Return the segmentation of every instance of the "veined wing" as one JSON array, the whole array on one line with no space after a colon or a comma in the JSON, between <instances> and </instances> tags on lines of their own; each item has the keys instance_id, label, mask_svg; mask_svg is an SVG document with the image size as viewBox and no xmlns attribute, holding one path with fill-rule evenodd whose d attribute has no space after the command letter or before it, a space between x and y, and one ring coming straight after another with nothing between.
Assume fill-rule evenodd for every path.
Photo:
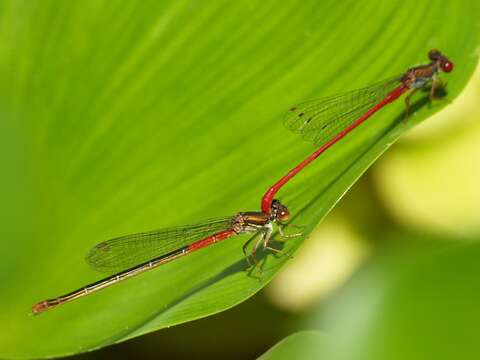
<instances>
[{"instance_id":1,"label":"veined wing","mask_svg":"<svg viewBox=\"0 0 480 360\"><path fill-rule=\"evenodd\" d=\"M285 116L284 121L286 127L292 131L299 134L305 139L311 141L316 145L322 145L345 128L351 124L364 113L387 96L393 90L400 85L401 75L387 80L385 80L367 87L336 95L320 99L303 102L291 108Z\"/></svg>"},{"instance_id":2,"label":"veined wing","mask_svg":"<svg viewBox=\"0 0 480 360\"><path fill-rule=\"evenodd\" d=\"M93 268L99 271L104 272L113 273L125 270L171 252L184 246L188 245L220 231L229 229L232 225L233 217L211 219L200 224L168 228L152 231L133 234L123 236L104 241L96 245L87 253L86 258L87 263Z\"/></svg>"}]
</instances>

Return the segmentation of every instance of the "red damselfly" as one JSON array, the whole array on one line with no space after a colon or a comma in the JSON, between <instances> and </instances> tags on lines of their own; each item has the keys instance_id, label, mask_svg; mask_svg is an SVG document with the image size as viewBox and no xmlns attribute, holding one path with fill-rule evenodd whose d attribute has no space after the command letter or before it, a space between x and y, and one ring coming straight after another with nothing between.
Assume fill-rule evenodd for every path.
<instances>
[{"instance_id":1,"label":"red damselfly","mask_svg":"<svg viewBox=\"0 0 480 360\"><path fill-rule=\"evenodd\" d=\"M251 255L255 261L255 252L262 243L263 248L278 252L279 250L270 247L269 243L273 230L273 223L277 224L281 236L285 236L282 230L284 223L289 217L289 211L280 201L274 200L268 212L242 212L230 217L211 220L199 224L128 235L101 242L92 248L86 256L87 263L92 267L97 270L114 274L103 279L61 296L39 302L32 307L33 314L37 314L75 299L88 295L183 256L238 234L253 233L262 234L256 239ZM246 246L250 240L242 247L246 256Z\"/></svg>"},{"instance_id":2,"label":"red damselfly","mask_svg":"<svg viewBox=\"0 0 480 360\"><path fill-rule=\"evenodd\" d=\"M429 54L432 63L409 69L404 75L358 90L317 101L307 102L292 108L286 119L287 127L322 146L271 187L262 198L262 212L242 212L230 217L212 220L199 224L128 235L102 242L95 246L87 255L87 262L95 269L114 274L96 282L56 298L44 300L34 305L32 311L37 314L70 301L93 293L134 276L238 234L251 233L261 233L254 245L251 256L255 259L255 253L261 243L266 250L279 251L270 247L269 243L273 229L273 224L277 224L281 236L285 236L281 228L289 217L289 210L273 197L283 185L323 152L334 144L384 106L394 101L404 93L411 90L406 102L408 113L410 95L416 90L432 83L430 97L433 98L436 83L440 81L437 75L439 71L450 72L453 68L453 64L437 50L431 50ZM243 248L245 254L248 241Z\"/></svg>"},{"instance_id":3,"label":"red damselfly","mask_svg":"<svg viewBox=\"0 0 480 360\"><path fill-rule=\"evenodd\" d=\"M417 66L409 69L402 75L359 89L321 99L305 102L291 108L284 119L287 127L320 147L267 190L262 199L261 207L264 212L268 211L277 192L291 179L316 158L383 107L399 98L403 94L410 91L406 98L406 118L410 108L410 98L414 92L431 84L430 93L430 100L432 100L437 86L443 86L437 74L441 71L448 73L453 70L453 63L437 50L431 50L428 55L431 61L429 64Z\"/></svg>"}]
</instances>

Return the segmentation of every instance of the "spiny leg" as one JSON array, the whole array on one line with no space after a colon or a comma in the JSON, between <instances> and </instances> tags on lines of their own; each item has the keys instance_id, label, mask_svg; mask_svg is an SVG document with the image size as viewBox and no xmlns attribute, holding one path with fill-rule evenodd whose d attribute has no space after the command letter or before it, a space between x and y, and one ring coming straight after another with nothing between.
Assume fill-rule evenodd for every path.
<instances>
[{"instance_id":1,"label":"spiny leg","mask_svg":"<svg viewBox=\"0 0 480 360\"><path fill-rule=\"evenodd\" d=\"M266 235L267 231L262 229L261 231L261 235L262 236L258 237L258 234L250 239L244 244L242 248L247 262L249 266L249 267L253 268L249 271L249 275L254 269L258 269L258 271L260 275L260 279L261 281L262 270L259 263L256 258L256 253L258 249L259 245L259 244L263 242ZM253 248L250 254L247 255L247 249L248 245L255 239L257 239L254 244ZM251 262L250 261L250 257L253 261L253 263Z\"/></svg>"},{"instance_id":2,"label":"spiny leg","mask_svg":"<svg viewBox=\"0 0 480 360\"><path fill-rule=\"evenodd\" d=\"M435 97L435 93L436 87L437 78L438 77L434 76L432 78L432 83L429 96L430 104L432 103Z\"/></svg>"},{"instance_id":3,"label":"spiny leg","mask_svg":"<svg viewBox=\"0 0 480 360\"><path fill-rule=\"evenodd\" d=\"M405 98L405 103L406 107L404 119L405 124L409 116L410 110L410 100L411 98L418 89L419 88L414 88Z\"/></svg>"},{"instance_id":4,"label":"spiny leg","mask_svg":"<svg viewBox=\"0 0 480 360\"><path fill-rule=\"evenodd\" d=\"M271 231L269 235L270 236L264 238L264 249L266 249L281 255L283 256L288 255L290 259L294 257L292 256L287 254L282 250L274 248L268 245L271 237ZM286 239L296 237L303 235L303 233L287 234L284 233L283 230L286 225L283 225L279 224L278 227L279 233L281 237L281 238ZM300 226L290 225L293 227L302 227Z\"/></svg>"},{"instance_id":5,"label":"spiny leg","mask_svg":"<svg viewBox=\"0 0 480 360\"><path fill-rule=\"evenodd\" d=\"M301 232L290 234L288 234L284 233L284 229L288 226L288 227L301 228L301 229L305 228L305 226L295 225L283 225L281 224L277 226L281 237L286 239L296 237L301 236L304 234Z\"/></svg>"},{"instance_id":6,"label":"spiny leg","mask_svg":"<svg viewBox=\"0 0 480 360\"><path fill-rule=\"evenodd\" d=\"M250 238L247 242L246 241L242 247L242 250L244 254L244 256L249 267L250 267L253 265L250 261L250 259L249 259L251 254L247 254L247 248L250 244L258 235L259 234L256 234Z\"/></svg>"},{"instance_id":7,"label":"spiny leg","mask_svg":"<svg viewBox=\"0 0 480 360\"><path fill-rule=\"evenodd\" d=\"M261 242L262 243L263 242L265 249L265 244L268 244L270 238L272 233L272 228L270 225L269 227L265 227L262 231L262 235L255 244L253 250L251 254L256 264L256 268L257 268L260 275L260 279L262 277L262 273L263 271L259 264L259 263L256 259L255 255L258 248Z\"/></svg>"}]
</instances>

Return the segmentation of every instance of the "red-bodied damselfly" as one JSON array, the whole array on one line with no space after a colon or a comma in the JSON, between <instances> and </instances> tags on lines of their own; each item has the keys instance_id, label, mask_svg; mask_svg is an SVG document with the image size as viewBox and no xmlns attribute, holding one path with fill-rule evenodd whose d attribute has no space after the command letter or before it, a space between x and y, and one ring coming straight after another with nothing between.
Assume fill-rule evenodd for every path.
<instances>
[{"instance_id":1,"label":"red-bodied damselfly","mask_svg":"<svg viewBox=\"0 0 480 360\"><path fill-rule=\"evenodd\" d=\"M242 212L230 217L210 220L199 224L165 229L128 235L101 242L92 248L86 256L87 263L96 270L115 274L61 296L39 302L32 307L32 313L38 314L52 308L73 300L93 293L144 272L238 234L255 233L261 234L254 245L251 255L255 260L255 252L261 243L266 250L279 251L270 247L269 243L273 229L273 223L277 224L281 236L289 236L283 234L282 227L289 217L289 211L280 201L274 200L268 213L262 212ZM250 240L244 246L243 250L246 256L246 246Z\"/></svg>"},{"instance_id":2,"label":"red-bodied damselfly","mask_svg":"<svg viewBox=\"0 0 480 360\"><path fill-rule=\"evenodd\" d=\"M403 74L367 87L320 99L305 102L291 108L284 119L287 127L320 147L268 189L262 199L261 207L263 212L268 212L276 193L291 179L321 154L336 143L386 105L393 102L406 92L410 91L406 98L406 118L410 108L410 97L419 89L431 84L430 93L430 99L433 99L436 87L443 84L437 74L441 71L448 73L453 70L453 63L437 50L433 49L428 54L431 63L414 67L409 69Z\"/></svg>"}]
</instances>

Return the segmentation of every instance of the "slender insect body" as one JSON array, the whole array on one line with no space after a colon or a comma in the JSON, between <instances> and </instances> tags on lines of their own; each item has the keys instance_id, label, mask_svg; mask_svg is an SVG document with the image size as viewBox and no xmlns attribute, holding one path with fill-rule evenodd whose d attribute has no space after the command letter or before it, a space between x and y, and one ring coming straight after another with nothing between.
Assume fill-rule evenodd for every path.
<instances>
[{"instance_id":1,"label":"slender insect body","mask_svg":"<svg viewBox=\"0 0 480 360\"><path fill-rule=\"evenodd\" d=\"M259 212L241 212L230 218L211 220L202 224L161 230L157 231L134 234L105 241L93 247L87 256L87 260L93 265L98 265L100 269L107 269L114 268L119 264L130 264L130 261L124 261L123 257L132 255L132 252L149 250L153 249L158 252L156 257L142 262L94 283L59 297L42 301L32 307L33 314L37 314L70 301L96 292L128 278L132 277L195 251L226 239L234 235L246 233L260 233L265 244L267 244L273 228L271 223L285 221L288 217L288 209L276 199L270 213ZM168 241L176 237L181 237L182 242L191 241L183 246L172 250L172 245Z\"/></svg>"},{"instance_id":2,"label":"slender insect body","mask_svg":"<svg viewBox=\"0 0 480 360\"><path fill-rule=\"evenodd\" d=\"M286 124L292 130L311 140L320 147L267 190L262 199L261 211L253 212L242 212L230 217L211 220L198 224L127 235L102 242L93 247L87 255L87 262L97 270L114 274L74 291L58 297L41 301L32 307L33 314L37 314L70 301L99 291L123 280L134 276L238 234L257 233L260 237L254 236L244 244L243 249L246 256L246 248L252 240L256 239L252 253L246 258L252 257L256 264L255 253L262 242L265 248L276 252L280 250L269 247L274 222L283 236L282 226L289 218L290 213L286 206L275 198L276 193L292 178L321 154L386 105L393 102L406 92L411 91L406 99L408 115L409 98L412 93L431 82L430 98L433 98L435 88L440 82L438 75L440 70L447 73L453 70L453 63L437 50L431 50L428 55L432 63L411 68L402 75L361 89L315 101L306 102L290 109Z\"/></svg>"},{"instance_id":3,"label":"slender insect body","mask_svg":"<svg viewBox=\"0 0 480 360\"><path fill-rule=\"evenodd\" d=\"M285 117L284 122L289 129L320 147L270 187L263 196L261 203L262 210L266 213L271 209L277 192L291 179L320 155L335 144L381 109L386 105L393 102L405 93L410 92L405 99L406 107L405 117L408 117L410 96L417 90L426 86L431 83L430 99L434 99L434 89L441 84L438 74L440 70L446 73L452 72L454 66L452 62L437 50L433 49L428 54L431 63L410 68L402 75L385 80L366 87L316 100L307 101L290 108Z\"/></svg>"}]
</instances>

